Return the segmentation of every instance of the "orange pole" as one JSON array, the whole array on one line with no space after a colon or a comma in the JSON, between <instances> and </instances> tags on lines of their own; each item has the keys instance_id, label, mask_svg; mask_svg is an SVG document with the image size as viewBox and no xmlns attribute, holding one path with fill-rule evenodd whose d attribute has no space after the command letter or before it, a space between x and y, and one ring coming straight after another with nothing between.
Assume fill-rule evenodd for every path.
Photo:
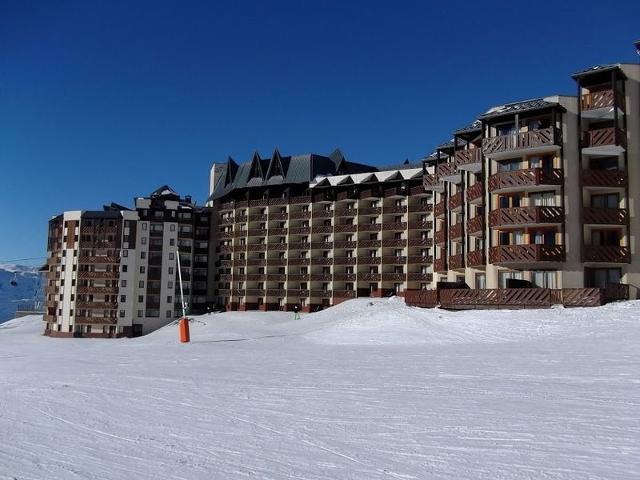
<instances>
[{"instance_id":1,"label":"orange pole","mask_svg":"<svg viewBox=\"0 0 640 480\"><path fill-rule=\"evenodd\" d=\"M186 343L190 342L189 322L187 318L186 320L184 317L180 319L179 324L180 342L182 343Z\"/></svg>"}]
</instances>

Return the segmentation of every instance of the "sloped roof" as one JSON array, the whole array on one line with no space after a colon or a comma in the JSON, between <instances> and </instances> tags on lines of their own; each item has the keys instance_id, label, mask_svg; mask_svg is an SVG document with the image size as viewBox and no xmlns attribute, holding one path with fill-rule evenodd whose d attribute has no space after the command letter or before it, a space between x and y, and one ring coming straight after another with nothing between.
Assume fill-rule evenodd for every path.
<instances>
[{"instance_id":1,"label":"sloped roof","mask_svg":"<svg viewBox=\"0 0 640 480\"><path fill-rule=\"evenodd\" d=\"M466 126L454 131L454 135L466 133L479 132L482 130L482 123L480 119L476 119L470 124Z\"/></svg>"},{"instance_id":2,"label":"sloped roof","mask_svg":"<svg viewBox=\"0 0 640 480\"><path fill-rule=\"evenodd\" d=\"M175 197L179 198L179 194L173 190L170 186L166 185L163 185L154 191L150 194L150 198L165 197Z\"/></svg>"},{"instance_id":3,"label":"sloped roof","mask_svg":"<svg viewBox=\"0 0 640 480\"><path fill-rule=\"evenodd\" d=\"M502 116L512 114L561 106L556 102L551 102L547 101L542 98L534 99L510 103L493 107L478 118L484 119Z\"/></svg>"},{"instance_id":4,"label":"sloped roof","mask_svg":"<svg viewBox=\"0 0 640 480\"><path fill-rule=\"evenodd\" d=\"M345 184L362 184L371 181L375 182L398 181L421 177L423 172L421 166L420 168L404 169L388 170L373 172L366 174L354 174L327 176L318 176L311 181L310 186L312 188L320 186L335 186Z\"/></svg>"},{"instance_id":5,"label":"sloped roof","mask_svg":"<svg viewBox=\"0 0 640 480\"><path fill-rule=\"evenodd\" d=\"M614 70L620 68L620 64L599 64L579 71L572 74L572 78L576 79L583 76L595 73L601 73Z\"/></svg>"},{"instance_id":6,"label":"sloped roof","mask_svg":"<svg viewBox=\"0 0 640 480\"><path fill-rule=\"evenodd\" d=\"M266 175L261 178L255 177L249 178L252 165L257 161L255 154L251 161L238 165L230 158L227 164L223 166L224 170L220 177L226 179L217 183L209 200L215 200L237 189L268 186L273 185L300 184L308 183L318 176L334 176L339 169L348 173L360 173L376 171L375 167L348 161L338 149L328 156L309 154L294 156L282 156L276 148L271 159L260 159L267 166L262 170ZM283 175L274 175L269 177L268 172L274 168L274 161L281 165Z\"/></svg>"}]
</instances>

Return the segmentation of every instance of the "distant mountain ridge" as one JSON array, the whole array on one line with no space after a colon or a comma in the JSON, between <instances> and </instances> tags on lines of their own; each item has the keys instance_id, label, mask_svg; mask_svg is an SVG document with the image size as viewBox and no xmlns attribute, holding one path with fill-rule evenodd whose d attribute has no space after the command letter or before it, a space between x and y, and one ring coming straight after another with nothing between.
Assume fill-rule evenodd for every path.
<instances>
[{"instance_id":1,"label":"distant mountain ridge","mask_svg":"<svg viewBox=\"0 0 640 480\"><path fill-rule=\"evenodd\" d=\"M44 299L44 293L41 284L41 274L36 267L8 264L0 264L0 323L14 318L15 314L15 310L19 307L28 306L32 307L35 301L42 302ZM14 277L16 282L15 286L11 284Z\"/></svg>"}]
</instances>

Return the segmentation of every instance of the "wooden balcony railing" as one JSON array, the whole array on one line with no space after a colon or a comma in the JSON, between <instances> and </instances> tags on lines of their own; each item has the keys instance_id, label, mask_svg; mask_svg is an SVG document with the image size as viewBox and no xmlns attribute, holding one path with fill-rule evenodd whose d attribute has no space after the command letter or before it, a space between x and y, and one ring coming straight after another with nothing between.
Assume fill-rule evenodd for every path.
<instances>
[{"instance_id":1,"label":"wooden balcony railing","mask_svg":"<svg viewBox=\"0 0 640 480\"><path fill-rule=\"evenodd\" d=\"M336 216L344 217L348 217L357 216L358 212L359 211L355 208L352 208L348 209L340 209L336 210Z\"/></svg>"},{"instance_id":2,"label":"wooden balcony railing","mask_svg":"<svg viewBox=\"0 0 640 480\"><path fill-rule=\"evenodd\" d=\"M334 290L333 292L333 296L339 298L355 298L356 296L356 291L354 290Z\"/></svg>"},{"instance_id":3,"label":"wooden balcony railing","mask_svg":"<svg viewBox=\"0 0 640 480\"><path fill-rule=\"evenodd\" d=\"M307 235L311 233L311 228L309 227L294 227L289 229L289 234L292 235Z\"/></svg>"},{"instance_id":4,"label":"wooden balcony railing","mask_svg":"<svg viewBox=\"0 0 640 480\"><path fill-rule=\"evenodd\" d=\"M331 298L333 294L332 290L316 289L314 290L310 290L310 295L311 297L320 298Z\"/></svg>"},{"instance_id":5,"label":"wooden balcony railing","mask_svg":"<svg viewBox=\"0 0 640 480\"><path fill-rule=\"evenodd\" d=\"M429 230L433 229L433 222L431 221L423 221L419 220L421 221L409 221L408 224L409 229L418 230Z\"/></svg>"},{"instance_id":6,"label":"wooden balcony railing","mask_svg":"<svg viewBox=\"0 0 640 480\"><path fill-rule=\"evenodd\" d=\"M484 250L474 250L476 251L471 251L467 253L467 266L476 268L486 265L486 258Z\"/></svg>"},{"instance_id":7,"label":"wooden balcony railing","mask_svg":"<svg viewBox=\"0 0 640 480\"><path fill-rule=\"evenodd\" d=\"M358 226L353 224L349 225L350 224L343 224L339 225L335 225L334 230L335 233L353 233L357 231Z\"/></svg>"},{"instance_id":8,"label":"wooden balcony railing","mask_svg":"<svg viewBox=\"0 0 640 480\"><path fill-rule=\"evenodd\" d=\"M333 276L329 273L322 273L318 274L311 274L310 276L310 280L313 281L320 281L327 282L331 281L332 277Z\"/></svg>"},{"instance_id":9,"label":"wooden balcony railing","mask_svg":"<svg viewBox=\"0 0 640 480\"><path fill-rule=\"evenodd\" d=\"M436 245L440 245L446 243L445 230L440 230L435 232L434 240Z\"/></svg>"},{"instance_id":10,"label":"wooden balcony railing","mask_svg":"<svg viewBox=\"0 0 640 480\"><path fill-rule=\"evenodd\" d=\"M248 216L248 220L249 222L260 221L267 221L268 219L268 215L266 214L251 214Z\"/></svg>"},{"instance_id":11,"label":"wooden balcony railing","mask_svg":"<svg viewBox=\"0 0 640 480\"><path fill-rule=\"evenodd\" d=\"M338 273L334 274L333 279L336 281L347 281L351 282L352 281L356 281L357 277L355 273Z\"/></svg>"},{"instance_id":12,"label":"wooden balcony railing","mask_svg":"<svg viewBox=\"0 0 640 480\"><path fill-rule=\"evenodd\" d=\"M413 265L420 264L420 265L429 264L433 263L433 257L431 256L412 255L408 256L408 263Z\"/></svg>"},{"instance_id":13,"label":"wooden balcony railing","mask_svg":"<svg viewBox=\"0 0 640 480\"><path fill-rule=\"evenodd\" d=\"M407 277L406 278L406 273L398 273L392 272L390 273L382 273L382 280L384 281L405 282Z\"/></svg>"},{"instance_id":14,"label":"wooden balcony railing","mask_svg":"<svg viewBox=\"0 0 640 480\"><path fill-rule=\"evenodd\" d=\"M464 223L460 222L459 223L452 225L451 226L449 230L449 239L452 240L458 240L462 238L463 236L463 224Z\"/></svg>"},{"instance_id":15,"label":"wooden balcony railing","mask_svg":"<svg viewBox=\"0 0 640 480\"><path fill-rule=\"evenodd\" d=\"M619 225L626 225L629 221L629 213L627 209L605 208L598 208L584 207L582 211L582 223L585 224Z\"/></svg>"},{"instance_id":16,"label":"wooden balcony railing","mask_svg":"<svg viewBox=\"0 0 640 480\"><path fill-rule=\"evenodd\" d=\"M287 264L287 259L281 258L269 258L271 259L267 259L267 266L286 266Z\"/></svg>"},{"instance_id":17,"label":"wooden balcony railing","mask_svg":"<svg viewBox=\"0 0 640 480\"><path fill-rule=\"evenodd\" d=\"M333 231L333 226L329 225L322 225L318 226L313 226L311 230L311 232L315 234L318 233L332 233Z\"/></svg>"},{"instance_id":18,"label":"wooden balcony railing","mask_svg":"<svg viewBox=\"0 0 640 480\"><path fill-rule=\"evenodd\" d=\"M434 216L437 218L443 217L445 215L446 209L446 205L445 200L442 200L435 205L434 210Z\"/></svg>"},{"instance_id":19,"label":"wooden balcony railing","mask_svg":"<svg viewBox=\"0 0 640 480\"><path fill-rule=\"evenodd\" d=\"M533 148L546 146L561 145L561 131L554 127L547 127L549 128L528 131L482 139L482 144L483 154L488 155L524 149Z\"/></svg>"},{"instance_id":20,"label":"wooden balcony railing","mask_svg":"<svg viewBox=\"0 0 640 480\"><path fill-rule=\"evenodd\" d=\"M309 250L311 244L308 242L294 242L289 244L289 249L292 250Z\"/></svg>"},{"instance_id":21,"label":"wooden balcony railing","mask_svg":"<svg viewBox=\"0 0 640 480\"><path fill-rule=\"evenodd\" d=\"M311 260L311 265L332 265L334 259L331 257L312 257Z\"/></svg>"},{"instance_id":22,"label":"wooden balcony railing","mask_svg":"<svg viewBox=\"0 0 640 480\"><path fill-rule=\"evenodd\" d=\"M482 203L483 197L483 190L481 182L478 182L473 185L467 189L467 201L471 203ZM480 202L477 201L480 200Z\"/></svg>"},{"instance_id":23,"label":"wooden balcony railing","mask_svg":"<svg viewBox=\"0 0 640 480\"><path fill-rule=\"evenodd\" d=\"M502 208L491 211L489 216L490 226L493 228L510 225L558 224L564 222L564 208L552 206L531 206L525 207Z\"/></svg>"},{"instance_id":24,"label":"wooden balcony railing","mask_svg":"<svg viewBox=\"0 0 640 480\"><path fill-rule=\"evenodd\" d=\"M454 156L455 160L455 164L457 167L481 163L481 153L483 151L479 148L473 148L475 149L461 150L456 151Z\"/></svg>"},{"instance_id":25,"label":"wooden balcony railing","mask_svg":"<svg viewBox=\"0 0 640 480\"><path fill-rule=\"evenodd\" d=\"M447 272L446 261L444 257L441 258L435 259L433 264L434 266L434 271L441 273L442 272Z\"/></svg>"},{"instance_id":26,"label":"wooden balcony railing","mask_svg":"<svg viewBox=\"0 0 640 480\"><path fill-rule=\"evenodd\" d=\"M286 274L267 274L266 276L266 280L269 281L280 281L278 282L286 281L287 277Z\"/></svg>"},{"instance_id":27,"label":"wooden balcony railing","mask_svg":"<svg viewBox=\"0 0 640 480\"><path fill-rule=\"evenodd\" d=\"M299 219L307 219L311 218L311 212L309 211L300 211L296 212L292 212L290 215L290 220Z\"/></svg>"},{"instance_id":28,"label":"wooden balcony railing","mask_svg":"<svg viewBox=\"0 0 640 480\"><path fill-rule=\"evenodd\" d=\"M582 147L585 148L616 145L626 147L626 135L623 129L609 128L605 128L592 130L584 132L582 140Z\"/></svg>"},{"instance_id":29,"label":"wooden balcony railing","mask_svg":"<svg viewBox=\"0 0 640 480\"><path fill-rule=\"evenodd\" d=\"M484 216L480 215L467 220L467 231L469 235L473 235L480 236L484 233L485 229L485 225Z\"/></svg>"},{"instance_id":30,"label":"wooden balcony railing","mask_svg":"<svg viewBox=\"0 0 640 480\"><path fill-rule=\"evenodd\" d=\"M444 186L440 179L437 175L431 174L425 174L423 177L423 186L426 190L430 190L443 191Z\"/></svg>"},{"instance_id":31,"label":"wooden balcony railing","mask_svg":"<svg viewBox=\"0 0 640 480\"><path fill-rule=\"evenodd\" d=\"M334 214L335 213L331 210L314 210L312 214L314 218L332 218Z\"/></svg>"},{"instance_id":32,"label":"wooden balcony railing","mask_svg":"<svg viewBox=\"0 0 640 480\"><path fill-rule=\"evenodd\" d=\"M119 271L78 271L78 279L119 279Z\"/></svg>"},{"instance_id":33,"label":"wooden balcony railing","mask_svg":"<svg viewBox=\"0 0 640 480\"><path fill-rule=\"evenodd\" d=\"M614 99L615 99L618 107L624 110L624 97L620 92L616 92L612 89L606 89L608 90L603 90L586 93L581 96L581 108L583 111L609 107L614 107Z\"/></svg>"},{"instance_id":34,"label":"wooden balcony railing","mask_svg":"<svg viewBox=\"0 0 640 480\"><path fill-rule=\"evenodd\" d=\"M355 265L357 261L357 257L335 257L334 260L334 265Z\"/></svg>"},{"instance_id":35,"label":"wooden balcony railing","mask_svg":"<svg viewBox=\"0 0 640 480\"><path fill-rule=\"evenodd\" d=\"M465 267L464 260L464 255L462 254L457 254L455 255L450 255L448 261L449 269L462 269Z\"/></svg>"},{"instance_id":36,"label":"wooden balcony railing","mask_svg":"<svg viewBox=\"0 0 640 480\"><path fill-rule=\"evenodd\" d=\"M360 240L358 243L359 248L380 248L382 244L381 240Z\"/></svg>"},{"instance_id":37,"label":"wooden balcony railing","mask_svg":"<svg viewBox=\"0 0 640 480\"><path fill-rule=\"evenodd\" d=\"M489 177L489 191L493 192L505 189L510 189L533 186L544 185L561 185L563 181L563 171L560 169L545 170L541 168L534 168L532 169L526 169L502 172L496 173Z\"/></svg>"},{"instance_id":38,"label":"wooden balcony railing","mask_svg":"<svg viewBox=\"0 0 640 480\"><path fill-rule=\"evenodd\" d=\"M585 262L610 263L631 263L631 255L629 247L623 246L606 246L584 245L582 252L582 261Z\"/></svg>"},{"instance_id":39,"label":"wooden balcony railing","mask_svg":"<svg viewBox=\"0 0 640 480\"><path fill-rule=\"evenodd\" d=\"M616 170L612 171L606 170L596 170L586 169L582 171L582 185L585 186L602 187L619 188L626 187L628 183L628 175L626 171Z\"/></svg>"},{"instance_id":40,"label":"wooden balcony railing","mask_svg":"<svg viewBox=\"0 0 640 480\"><path fill-rule=\"evenodd\" d=\"M455 163L442 163L437 165L436 170L436 175L440 178L447 177L451 177L459 175Z\"/></svg>"},{"instance_id":41,"label":"wooden balcony railing","mask_svg":"<svg viewBox=\"0 0 640 480\"><path fill-rule=\"evenodd\" d=\"M106 324L113 325L117 324L117 317L105 317L89 316L75 315L75 322L78 324Z\"/></svg>"},{"instance_id":42,"label":"wooden balcony railing","mask_svg":"<svg viewBox=\"0 0 640 480\"><path fill-rule=\"evenodd\" d=\"M412 213L427 213L432 211L434 206L430 203L420 203L418 204L409 206L409 212Z\"/></svg>"},{"instance_id":43,"label":"wooden balcony railing","mask_svg":"<svg viewBox=\"0 0 640 480\"><path fill-rule=\"evenodd\" d=\"M407 226L407 222L386 222L382 224L382 229L386 231L392 230L390 231L406 230Z\"/></svg>"},{"instance_id":44,"label":"wooden balcony railing","mask_svg":"<svg viewBox=\"0 0 640 480\"><path fill-rule=\"evenodd\" d=\"M380 281L381 279L381 274L379 273L371 273L366 272L362 273L358 273L357 276L357 280L362 281Z\"/></svg>"},{"instance_id":45,"label":"wooden balcony railing","mask_svg":"<svg viewBox=\"0 0 640 480\"><path fill-rule=\"evenodd\" d=\"M310 265L310 259L308 258L289 258L286 262L288 265L293 266L305 266Z\"/></svg>"},{"instance_id":46,"label":"wooden balcony railing","mask_svg":"<svg viewBox=\"0 0 640 480\"><path fill-rule=\"evenodd\" d=\"M311 203L311 196L297 196L295 197L290 197L289 202L291 204L304 204Z\"/></svg>"},{"instance_id":47,"label":"wooden balcony railing","mask_svg":"<svg viewBox=\"0 0 640 480\"><path fill-rule=\"evenodd\" d=\"M386 239L382 240L382 247L406 247L407 245L407 239Z\"/></svg>"},{"instance_id":48,"label":"wooden balcony railing","mask_svg":"<svg viewBox=\"0 0 640 480\"><path fill-rule=\"evenodd\" d=\"M433 245L433 239L431 238L412 238L408 240L408 246L419 247L429 247Z\"/></svg>"},{"instance_id":49,"label":"wooden balcony railing","mask_svg":"<svg viewBox=\"0 0 640 480\"><path fill-rule=\"evenodd\" d=\"M351 249L357 248L358 244L356 241L335 241L334 243L334 247L338 249L338 248L342 248Z\"/></svg>"},{"instance_id":50,"label":"wooden balcony railing","mask_svg":"<svg viewBox=\"0 0 640 480\"><path fill-rule=\"evenodd\" d=\"M463 196L463 191L461 190L449 198L448 203L449 209L452 211L460 210L463 204L464 197Z\"/></svg>"},{"instance_id":51,"label":"wooden balcony railing","mask_svg":"<svg viewBox=\"0 0 640 480\"><path fill-rule=\"evenodd\" d=\"M359 256L357 260L359 264L366 265L379 265L381 262L382 258L378 256L373 257L371 256Z\"/></svg>"},{"instance_id":52,"label":"wooden balcony railing","mask_svg":"<svg viewBox=\"0 0 640 480\"><path fill-rule=\"evenodd\" d=\"M398 265L405 264L407 260L407 256L397 255L389 255L387 256L383 256L382 258L382 262L383 264L392 265Z\"/></svg>"},{"instance_id":53,"label":"wooden balcony railing","mask_svg":"<svg viewBox=\"0 0 640 480\"><path fill-rule=\"evenodd\" d=\"M374 224L366 224L358 225L358 231L367 232L377 232L381 231L382 224L378 223Z\"/></svg>"},{"instance_id":54,"label":"wooden balcony railing","mask_svg":"<svg viewBox=\"0 0 640 480\"><path fill-rule=\"evenodd\" d=\"M489 257L490 263L497 264L528 263L533 262L561 262L565 260L565 250L563 245L548 245L529 244L525 245L505 245L492 247L489 252Z\"/></svg>"},{"instance_id":55,"label":"wooden balcony railing","mask_svg":"<svg viewBox=\"0 0 640 480\"><path fill-rule=\"evenodd\" d=\"M410 281L413 281L430 282L433 280L433 274L431 273L408 273L406 278Z\"/></svg>"},{"instance_id":56,"label":"wooden balcony railing","mask_svg":"<svg viewBox=\"0 0 640 480\"><path fill-rule=\"evenodd\" d=\"M377 215L381 214L383 208L379 207L366 207L364 208L360 208L359 211L359 215L363 216L366 215Z\"/></svg>"}]
</instances>

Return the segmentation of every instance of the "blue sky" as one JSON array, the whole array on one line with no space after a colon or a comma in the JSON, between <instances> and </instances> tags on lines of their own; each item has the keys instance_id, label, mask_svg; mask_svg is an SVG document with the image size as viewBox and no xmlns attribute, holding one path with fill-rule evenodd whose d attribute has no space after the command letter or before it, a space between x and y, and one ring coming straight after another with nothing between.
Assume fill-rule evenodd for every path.
<instances>
[{"instance_id":1,"label":"blue sky","mask_svg":"<svg viewBox=\"0 0 640 480\"><path fill-rule=\"evenodd\" d=\"M134 196L147 194L164 182L202 202L206 199L209 165L230 155L238 161L248 160L255 149L267 157L277 145L283 154L328 153L339 146L349 159L381 165L420 157L493 104L558 93L575 94L571 72L597 63L638 61L631 44L639 36L640 2L565 1L533 7L530 2L305 2L119 2L28 2L0 0L0 181L4 206L0 211L0 261L45 255L47 218L66 209L97 209L111 200L129 205Z\"/></svg>"}]
</instances>

